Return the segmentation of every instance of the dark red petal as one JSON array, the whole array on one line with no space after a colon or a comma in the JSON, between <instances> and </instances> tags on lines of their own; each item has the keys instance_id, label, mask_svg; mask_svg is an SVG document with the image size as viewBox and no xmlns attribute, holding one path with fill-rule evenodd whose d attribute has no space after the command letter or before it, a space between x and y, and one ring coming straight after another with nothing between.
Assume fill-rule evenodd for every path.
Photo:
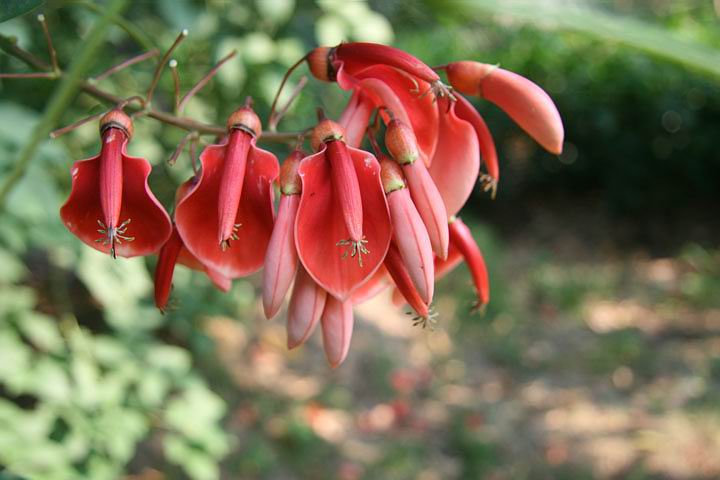
<instances>
[{"instance_id":1,"label":"dark red petal","mask_svg":"<svg viewBox=\"0 0 720 480\"><path fill-rule=\"evenodd\" d=\"M298 257L294 239L294 229L300 198L299 194L293 195L282 195L279 206L278 215L266 253L263 272L263 304L265 316L269 319L276 315L290 286L297 270Z\"/></svg>"},{"instance_id":2,"label":"dark red petal","mask_svg":"<svg viewBox=\"0 0 720 480\"><path fill-rule=\"evenodd\" d=\"M158 251L171 235L172 228L170 218L150 190L147 181L151 168L150 164L142 158L131 157L123 154L123 199L120 216L121 222L131 220L123 236L134 237L132 241L121 240L121 243L116 243L116 254L125 257L147 255ZM98 221L104 219L100 199L100 180L99 155L90 159L76 162L72 169L72 190L70 196L60 211L61 218L69 230L88 245L104 253L110 253L111 245L97 240L106 238L99 231Z\"/></svg>"},{"instance_id":3,"label":"dark red petal","mask_svg":"<svg viewBox=\"0 0 720 480\"><path fill-rule=\"evenodd\" d=\"M173 274L180 252L183 247L182 240L174 227L171 236L161 249L159 253L154 278L154 294L155 304L157 308L163 311L167 305L171 291Z\"/></svg>"},{"instance_id":4,"label":"dark red petal","mask_svg":"<svg viewBox=\"0 0 720 480\"><path fill-rule=\"evenodd\" d=\"M232 280L219 272L204 265L183 246L183 247L180 251L177 263L178 263L194 270L206 272L205 273L215 286L215 287L224 292L229 291L232 285Z\"/></svg>"},{"instance_id":5,"label":"dark red petal","mask_svg":"<svg viewBox=\"0 0 720 480\"><path fill-rule=\"evenodd\" d=\"M293 349L306 341L312 333L317 325L323 312L328 295L308 274L303 267L299 265L288 310L287 323L287 344L289 349Z\"/></svg>"},{"instance_id":6,"label":"dark red petal","mask_svg":"<svg viewBox=\"0 0 720 480\"><path fill-rule=\"evenodd\" d=\"M323 344L328 361L333 368L339 366L345 359L348 353L353 329L353 319L352 302L348 300L343 302L331 296L328 296L321 319L323 338Z\"/></svg>"},{"instance_id":7,"label":"dark red petal","mask_svg":"<svg viewBox=\"0 0 720 480\"><path fill-rule=\"evenodd\" d=\"M266 248L272 232L274 218L272 182L277 178L279 171L278 162L274 155L251 145L238 212L235 223L240 225L237 231L238 240L231 241L229 250L223 251L217 241L217 235L219 222L218 213L219 189L223 168L224 145L208 145L200 156L202 169L198 183L177 206L176 215L176 223L187 248L194 255L206 266L229 278L235 278L251 274L262 266Z\"/></svg>"},{"instance_id":8,"label":"dark red petal","mask_svg":"<svg viewBox=\"0 0 720 480\"><path fill-rule=\"evenodd\" d=\"M453 216L460 210L470 196L478 177L479 171L480 152L476 133L471 124L464 120L459 119L455 113L454 104L448 112L446 100L442 100L437 103L441 113L439 121L439 141L429 171L444 201L448 216Z\"/></svg>"},{"instance_id":9,"label":"dark red petal","mask_svg":"<svg viewBox=\"0 0 720 480\"><path fill-rule=\"evenodd\" d=\"M419 316L427 318L429 315L428 305L423 300L415 287L409 274L403 263L402 259L396 245L391 242L384 264L393 280L398 290L413 309Z\"/></svg>"},{"instance_id":10,"label":"dark red petal","mask_svg":"<svg viewBox=\"0 0 720 480\"><path fill-rule=\"evenodd\" d=\"M336 242L349 238L340 203L331 181L330 165L323 150L302 160L299 170L303 187L296 225L296 244L299 256L307 271L320 286L339 299L347 299L351 293L366 281L382 263L391 237L391 228L387 204L380 180L380 168L376 159L368 153L348 147L356 172L362 194L363 220L363 232L367 240L368 254L362 254L362 267L356 257L342 258L346 247L338 246Z\"/></svg>"}]
</instances>

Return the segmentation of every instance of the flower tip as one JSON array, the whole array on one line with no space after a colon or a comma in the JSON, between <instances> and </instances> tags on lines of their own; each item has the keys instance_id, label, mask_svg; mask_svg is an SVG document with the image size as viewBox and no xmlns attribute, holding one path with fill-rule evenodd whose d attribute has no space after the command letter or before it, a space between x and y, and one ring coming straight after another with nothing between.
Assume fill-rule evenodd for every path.
<instances>
[{"instance_id":1,"label":"flower tip","mask_svg":"<svg viewBox=\"0 0 720 480\"><path fill-rule=\"evenodd\" d=\"M243 106L232 113L228 118L226 126L228 131L234 129L241 129L247 131L255 137L260 137L262 130L262 125L260 119L250 106Z\"/></svg>"},{"instance_id":2,"label":"flower tip","mask_svg":"<svg viewBox=\"0 0 720 480\"><path fill-rule=\"evenodd\" d=\"M310 71L315 78L322 81L328 81L326 82L334 81L335 73L330 60L330 56L333 50L329 47L317 47L308 54L306 58Z\"/></svg>"},{"instance_id":3,"label":"flower tip","mask_svg":"<svg viewBox=\"0 0 720 480\"><path fill-rule=\"evenodd\" d=\"M101 134L107 129L112 127L121 129L129 139L132 137L134 131L133 127L133 123L130 117L120 109L115 108L106 113L101 119L99 125Z\"/></svg>"}]
</instances>

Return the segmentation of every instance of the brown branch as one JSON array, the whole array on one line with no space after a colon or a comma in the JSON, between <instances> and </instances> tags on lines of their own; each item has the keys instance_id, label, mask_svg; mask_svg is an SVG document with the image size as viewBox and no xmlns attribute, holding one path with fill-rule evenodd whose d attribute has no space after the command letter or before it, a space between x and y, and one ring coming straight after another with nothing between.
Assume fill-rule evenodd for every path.
<instances>
[{"instance_id":1,"label":"brown branch","mask_svg":"<svg viewBox=\"0 0 720 480\"><path fill-rule=\"evenodd\" d=\"M0 78L13 79L36 78L55 79L57 78L57 74L53 72L38 72L36 73L0 73Z\"/></svg>"},{"instance_id":2,"label":"brown branch","mask_svg":"<svg viewBox=\"0 0 720 480\"><path fill-rule=\"evenodd\" d=\"M159 81L162 72L172 53L175 49L188 35L188 30L184 28L176 38L174 42L169 49L168 49L160 60L157 66L150 86L146 95L146 104L150 104L156 87Z\"/></svg>"},{"instance_id":3,"label":"brown branch","mask_svg":"<svg viewBox=\"0 0 720 480\"><path fill-rule=\"evenodd\" d=\"M47 47L50 59L53 72L59 72L60 70L57 59L57 55L52 40L47 23L43 14L37 15L37 19L40 23L47 43Z\"/></svg>"}]
</instances>

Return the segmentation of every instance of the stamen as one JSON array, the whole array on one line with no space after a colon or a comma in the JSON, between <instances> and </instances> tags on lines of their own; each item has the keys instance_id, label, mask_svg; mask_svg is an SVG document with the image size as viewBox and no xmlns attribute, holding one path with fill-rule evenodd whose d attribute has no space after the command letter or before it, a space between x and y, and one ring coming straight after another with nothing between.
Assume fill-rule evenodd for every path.
<instances>
[{"instance_id":1,"label":"stamen","mask_svg":"<svg viewBox=\"0 0 720 480\"><path fill-rule=\"evenodd\" d=\"M472 302L472 305L470 310L471 314L477 314L481 316L483 316L485 313L487 306L487 304L483 303L482 304L480 300L476 300Z\"/></svg>"},{"instance_id":2,"label":"stamen","mask_svg":"<svg viewBox=\"0 0 720 480\"><path fill-rule=\"evenodd\" d=\"M370 253L366 246L368 242L367 238L365 236L360 240L344 239L337 242L335 246L345 247L342 257L343 259L349 256L353 258L357 256L359 265L361 267L363 266L362 259L362 255L366 255Z\"/></svg>"},{"instance_id":3,"label":"stamen","mask_svg":"<svg viewBox=\"0 0 720 480\"><path fill-rule=\"evenodd\" d=\"M108 228L100 219L96 221L101 228L96 231L104 236L95 240L96 244L102 242L103 247L104 246L110 245L110 253L112 258L116 258L115 244L121 245L123 240L129 242L135 240L135 237L125 235L126 231L132 219L128 219L123 222L117 227L112 227Z\"/></svg>"},{"instance_id":4,"label":"stamen","mask_svg":"<svg viewBox=\"0 0 720 480\"><path fill-rule=\"evenodd\" d=\"M230 238L223 240L220 244L222 251L226 251L231 246L230 243L231 240L235 240L235 241L239 240L239 235L238 237L237 233L239 229L242 225L241 223L236 223L238 224L234 224Z\"/></svg>"},{"instance_id":5,"label":"stamen","mask_svg":"<svg viewBox=\"0 0 720 480\"><path fill-rule=\"evenodd\" d=\"M419 326L424 329L428 328L433 332L438 323L437 319L438 315L438 312L431 308L427 316L423 316L415 314L415 312L406 312L407 315L416 315L412 318L413 326L415 327Z\"/></svg>"},{"instance_id":6,"label":"stamen","mask_svg":"<svg viewBox=\"0 0 720 480\"><path fill-rule=\"evenodd\" d=\"M486 192L491 191L491 199L495 200L498 185L496 180L488 174L482 174L479 179L480 185L483 191Z\"/></svg>"},{"instance_id":7,"label":"stamen","mask_svg":"<svg viewBox=\"0 0 720 480\"><path fill-rule=\"evenodd\" d=\"M437 80L431 84L428 90L427 90L418 97L422 98L431 93L434 95L434 102L441 98L447 98L453 102L457 100L455 96L452 92L452 87L447 85L443 84L441 80Z\"/></svg>"}]
</instances>

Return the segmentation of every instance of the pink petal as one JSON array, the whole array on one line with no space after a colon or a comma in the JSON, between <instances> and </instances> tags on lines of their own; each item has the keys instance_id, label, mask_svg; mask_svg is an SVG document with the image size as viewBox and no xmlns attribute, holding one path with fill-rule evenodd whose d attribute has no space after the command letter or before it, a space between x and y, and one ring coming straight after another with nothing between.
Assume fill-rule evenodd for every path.
<instances>
[{"instance_id":1,"label":"pink petal","mask_svg":"<svg viewBox=\"0 0 720 480\"><path fill-rule=\"evenodd\" d=\"M314 282L301 265L298 269L290 301L287 318L287 347L292 349L304 343L310 336L319 322L328 297L327 292Z\"/></svg>"},{"instance_id":2,"label":"pink petal","mask_svg":"<svg viewBox=\"0 0 720 480\"><path fill-rule=\"evenodd\" d=\"M455 105L455 112L458 118L466 121L472 125L476 133L478 139L478 143L482 160L488 173L496 182L499 181L499 167L497 153L494 141L490 132L484 120L470 102L461 95L456 94L457 101Z\"/></svg>"},{"instance_id":3,"label":"pink petal","mask_svg":"<svg viewBox=\"0 0 720 480\"><path fill-rule=\"evenodd\" d=\"M423 221L430 239L433 251L442 258L447 257L448 241L448 229L447 225L448 215L443 197L423 162L417 161L402 166L412 198L414 204Z\"/></svg>"},{"instance_id":4,"label":"pink petal","mask_svg":"<svg viewBox=\"0 0 720 480\"><path fill-rule=\"evenodd\" d=\"M331 296L328 296L321 319L323 338L323 343L327 359L333 369L337 367L345 360L348 353L353 329L353 319L352 302L348 301L343 302Z\"/></svg>"},{"instance_id":5,"label":"pink petal","mask_svg":"<svg viewBox=\"0 0 720 480\"><path fill-rule=\"evenodd\" d=\"M368 97L360 90L354 91L348 104L342 114L338 123L345 128L345 141L347 145L357 149L361 146L374 106Z\"/></svg>"},{"instance_id":6,"label":"pink petal","mask_svg":"<svg viewBox=\"0 0 720 480\"><path fill-rule=\"evenodd\" d=\"M294 228L300 199L300 195L281 195L277 219L270 239L265 258L263 274L263 304L265 316L269 319L276 315L290 286L297 270L298 257L294 239Z\"/></svg>"}]
</instances>

